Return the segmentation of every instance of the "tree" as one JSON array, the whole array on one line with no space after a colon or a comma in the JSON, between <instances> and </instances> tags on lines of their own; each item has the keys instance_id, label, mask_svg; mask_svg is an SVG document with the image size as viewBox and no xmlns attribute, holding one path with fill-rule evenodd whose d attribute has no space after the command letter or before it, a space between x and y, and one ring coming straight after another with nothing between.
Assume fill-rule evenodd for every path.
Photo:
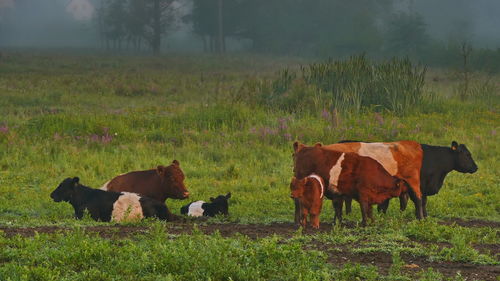
<instances>
[{"instance_id":1,"label":"tree","mask_svg":"<svg viewBox=\"0 0 500 281\"><path fill-rule=\"evenodd\" d=\"M114 42L114 48L118 47L120 50L122 40L126 39L128 43L132 42L138 51L144 39L156 55L159 54L160 50L162 37L170 30L175 27L175 23L179 6L175 0L102 0L100 9L98 11L98 27L101 35L105 38L107 47L109 48L109 41Z\"/></svg>"},{"instance_id":2,"label":"tree","mask_svg":"<svg viewBox=\"0 0 500 281\"><path fill-rule=\"evenodd\" d=\"M161 42L161 36L166 34L168 27L174 22L175 8L174 6L175 0L149 0L147 8L149 10L150 18L151 19L146 26L148 31L146 35L155 54L159 54L160 50Z\"/></svg>"},{"instance_id":3,"label":"tree","mask_svg":"<svg viewBox=\"0 0 500 281\"><path fill-rule=\"evenodd\" d=\"M193 0L193 8L191 13L187 19L193 23L193 32L201 37L204 47L204 51L208 51L222 53L226 51L226 37L238 37L241 28L242 8L242 4L245 0Z\"/></svg>"},{"instance_id":4,"label":"tree","mask_svg":"<svg viewBox=\"0 0 500 281\"><path fill-rule=\"evenodd\" d=\"M430 39L426 31L426 25L422 17L417 13L411 14L402 12L398 14L390 21L388 31L388 50L394 53L410 55L416 55L428 44Z\"/></svg>"}]
</instances>

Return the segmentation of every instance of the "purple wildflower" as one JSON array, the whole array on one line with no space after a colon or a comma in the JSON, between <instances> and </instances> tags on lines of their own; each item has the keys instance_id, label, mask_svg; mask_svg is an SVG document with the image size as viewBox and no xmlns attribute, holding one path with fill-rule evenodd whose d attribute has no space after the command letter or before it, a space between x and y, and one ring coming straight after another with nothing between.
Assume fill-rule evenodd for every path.
<instances>
[{"instance_id":1,"label":"purple wildflower","mask_svg":"<svg viewBox=\"0 0 500 281\"><path fill-rule=\"evenodd\" d=\"M328 110L324 109L323 110L321 114L321 117L326 120L329 120L330 118L330 112L329 114Z\"/></svg>"},{"instance_id":2,"label":"purple wildflower","mask_svg":"<svg viewBox=\"0 0 500 281\"><path fill-rule=\"evenodd\" d=\"M383 118L381 114L377 112L375 112L374 115L375 120L379 123L380 126L383 126L384 124L385 123Z\"/></svg>"},{"instance_id":3,"label":"purple wildflower","mask_svg":"<svg viewBox=\"0 0 500 281\"><path fill-rule=\"evenodd\" d=\"M1 125L0 128L0 132L6 134L9 132L9 127L5 124L3 125Z\"/></svg>"}]
</instances>

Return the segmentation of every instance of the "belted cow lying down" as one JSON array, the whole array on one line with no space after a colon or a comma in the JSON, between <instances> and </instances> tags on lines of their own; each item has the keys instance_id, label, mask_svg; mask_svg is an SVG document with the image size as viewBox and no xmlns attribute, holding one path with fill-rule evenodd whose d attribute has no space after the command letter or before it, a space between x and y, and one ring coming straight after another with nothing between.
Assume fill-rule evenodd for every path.
<instances>
[{"instance_id":1,"label":"belted cow lying down","mask_svg":"<svg viewBox=\"0 0 500 281\"><path fill-rule=\"evenodd\" d=\"M361 204L362 219L362 225L366 225L366 221L368 217L373 220L372 213L372 205L381 203L390 198L399 196L401 192L406 190L406 181L390 175L379 163L371 158L358 155L354 153L347 153L326 149L319 144L312 147L302 147L295 152L294 159L294 175L299 181L312 174L319 175L328 186L325 192L325 196L334 201L335 213L334 223L337 218L341 223L342 217L342 196L349 196L357 200Z\"/></svg>"},{"instance_id":2,"label":"belted cow lying down","mask_svg":"<svg viewBox=\"0 0 500 281\"><path fill-rule=\"evenodd\" d=\"M309 220L312 227L318 229L320 224L320 215L322 207L322 203L325 189L325 185L323 179L319 176L314 174L306 177L301 180L299 180L294 176L290 184L291 193L291 197L297 200L298 204L299 215L298 219L296 214L296 222L299 221L303 228L306 228L307 222L307 216L309 216Z\"/></svg>"},{"instance_id":3,"label":"belted cow lying down","mask_svg":"<svg viewBox=\"0 0 500 281\"><path fill-rule=\"evenodd\" d=\"M181 208L180 212L185 215L197 217L204 216L208 216L212 217L219 214L225 215L229 215L228 208L228 199L232 197L230 192L225 195L220 195L215 198L211 197L210 199L210 203L206 203L205 201L198 201L192 202L182 207Z\"/></svg>"},{"instance_id":4,"label":"belted cow lying down","mask_svg":"<svg viewBox=\"0 0 500 281\"><path fill-rule=\"evenodd\" d=\"M76 219L82 219L85 209L89 212L91 216L94 220L108 222L112 220L117 222L134 220L138 220L147 217L155 217L159 219L169 221L174 220L176 216L171 214L164 203L154 199L140 196L134 193L124 192L102 191L104 190L90 188L79 183L79 177L64 179L55 190L50 195L55 202L65 201L70 203L74 209Z\"/></svg>"}]
</instances>

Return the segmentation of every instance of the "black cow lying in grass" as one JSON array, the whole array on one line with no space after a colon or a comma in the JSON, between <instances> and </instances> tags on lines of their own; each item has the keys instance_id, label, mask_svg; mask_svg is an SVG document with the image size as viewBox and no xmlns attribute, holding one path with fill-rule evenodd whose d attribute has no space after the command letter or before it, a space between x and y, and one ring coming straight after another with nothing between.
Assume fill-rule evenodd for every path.
<instances>
[{"instance_id":1,"label":"black cow lying in grass","mask_svg":"<svg viewBox=\"0 0 500 281\"><path fill-rule=\"evenodd\" d=\"M210 199L211 203L207 203L204 201L198 201L192 202L182 207L181 208L181 214L197 217L204 216L208 216L212 217L218 214L228 215L228 200L231 196L230 192L226 195L220 195L214 199L212 196Z\"/></svg>"},{"instance_id":2,"label":"black cow lying in grass","mask_svg":"<svg viewBox=\"0 0 500 281\"><path fill-rule=\"evenodd\" d=\"M108 222L112 220L117 222L131 220L137 220L146 217L155 217L162 220L170 221L175 219L174 215L170 214L164 203L147 197L142 197L134 193L105 191L88 187L80 184L78 177L73 178L67 178L61 182L57 188L50 195L55 202L65 201L70 203L74 209L76 219L82 219L85 209L89 210L90 215L94 220Z\"/></svg>"}]
</instances>

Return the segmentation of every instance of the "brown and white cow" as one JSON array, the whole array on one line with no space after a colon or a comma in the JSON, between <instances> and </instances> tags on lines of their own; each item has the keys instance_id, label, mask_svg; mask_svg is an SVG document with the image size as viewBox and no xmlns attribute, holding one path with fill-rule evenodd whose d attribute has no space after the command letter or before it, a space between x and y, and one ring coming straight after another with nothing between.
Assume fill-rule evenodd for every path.
<instances>
[{"instance_id":1,"label":"brown and white cow","mask_svg":"<svg viewBox=\"0 0 500 281\"><path fill-rule=\"evenodd\" d=\"M406 181L409 186L408 193L415 205L415 214L418 219L423 219L422 202L422 194L420 184L420 171L422 164L423 152L420 144L414 141L403 140L405 141L375 143L353 142L350 141L321 146L325 149L335 151L350 153L354 153L360 156L370 157L380 163L389 174L397 177ZM307 146L298 142L294 142L294 151L296 153ZM405 209L406 205L401 205L401 209ZM400 196L407 196L405 192ZM404 199L400 202L406 202Z\"/></svg>"},{"instance_id":2,"label":"brown and white cow","mask_svg":"<svg viewBox=\"0 0 500 281\"><path fill-rule=\"evenodd\" d=\"M139 171L134 171L117 176L105 184L101 189L104 190L122 192L131 192L135 193L164 202L167 198L180 199L188 198L189 193L184 184L185 177L183 172L180 167L180 163L176 160L172 160L174 161L167 167L161 165L154 169Z\"/></svg>"},{"instance_id":3,"label":"brown and white cow","mask_svg":"<svg viewBox=\"0 0 500 281\"><path fill-rule=\"evenodd\" d=\"M291 197L298 201L300 213L297 219L299 221L303 228L306 228L307 222L307 218L309 215L310 220L309 220L312 227L318 229L321 221L319 219L322 207L322 203L325 189L326 188L323 179L319 176L314 174L306 177L299 181L296 177L292 178L290 185Z\"/></svg>"},{"instance_id":4,"label":"brown and white cow","mask_svg":"<svg viewBox=\"0 0 500 281\"><path fill-rule=\"evenodd\" d=\"M403 179L390 175L378 162L371 158L352 153L341 152L327 149L318 144L312 147L301 146L294 154L294 175L299 181L311 174L317 174L329 185L325 192L325 196L330 199L334 199L339 196L346 195L355 199L361 204L362 219L362 225L366 225L366 220L368 217L373 220L372 215L372 205L381 203L390 198L399 196L406 188L406 183ZM341 222L342 216L342 205L334 204L335 210L335 218Z\"/></svg>"}]
</instances>

